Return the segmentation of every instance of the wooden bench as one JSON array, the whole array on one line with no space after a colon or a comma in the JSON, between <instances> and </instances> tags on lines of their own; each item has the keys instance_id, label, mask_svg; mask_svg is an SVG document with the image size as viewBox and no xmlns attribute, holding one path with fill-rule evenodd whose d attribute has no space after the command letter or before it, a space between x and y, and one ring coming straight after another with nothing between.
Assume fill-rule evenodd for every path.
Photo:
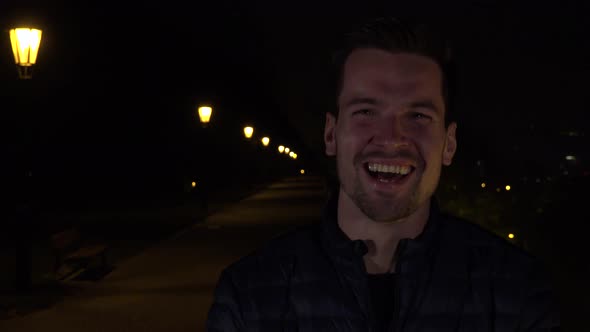
<instances>
[{"instance_id":1,"label":"wooden bench","mask_svg":"<svg viewBox=\"0 0 590 332\"><path fill-rule=\"evenodd\" d=\"M98 263L100 268L108 269L107 258L107 253L108 245L99 243L94 244L84 243L80 233L77 229L73 228L52 234L51 241L55 256L54 273L59 276L59 272L65 265L69 265L71 272L59 279L65 278L78 270L86 268L94 263Z\"/></svg>"}]
</instances>

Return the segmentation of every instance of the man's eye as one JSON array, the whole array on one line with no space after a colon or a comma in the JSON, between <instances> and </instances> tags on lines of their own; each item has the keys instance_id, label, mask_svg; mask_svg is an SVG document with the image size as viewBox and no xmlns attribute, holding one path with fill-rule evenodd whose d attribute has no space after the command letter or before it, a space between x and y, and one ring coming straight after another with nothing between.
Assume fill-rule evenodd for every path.
<instances>
[{"instance_id":1,"label":"man's eye","mask_svg":"<svg viewBox=\"0 0 590 332\"><path fill-rule=\"evenodd\" d=\"M361 109L359 110L353 111L352 115L369 115L373 114L373 110L367 109Z\"/></svg>"},{"instance_id":2,"label":"man's eye","mask_svg":"<svg viewBox=\"0 0 590 332\"><path fill-rule=\"evenodd\" d=\"M419 120L428 120L432 119L432 117L423 113L422 113L417 112L412 114L412 118Z\"/></svg>"}]
</instances>

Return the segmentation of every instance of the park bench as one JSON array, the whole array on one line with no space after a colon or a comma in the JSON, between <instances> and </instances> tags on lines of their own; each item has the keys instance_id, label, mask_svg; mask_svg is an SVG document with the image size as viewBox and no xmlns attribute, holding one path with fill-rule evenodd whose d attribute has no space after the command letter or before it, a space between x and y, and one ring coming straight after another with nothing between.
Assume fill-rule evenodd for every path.
<instances>
[{"instance_id":1,"label":"park bench","mask_svg":"<svg viewBox=\"0 0 590 332\"><path fill-rule=\"evenodd\" d=\"M98 264L97 268L104 270L108 270L107 257L107 253L108 245L101 243L88 243L84 242L78 229L72 228L55 233L51 237L51 241L54 252L55 258L54 272L59 279L64 279L76 272Z\"/></svg>"}]
</instances>

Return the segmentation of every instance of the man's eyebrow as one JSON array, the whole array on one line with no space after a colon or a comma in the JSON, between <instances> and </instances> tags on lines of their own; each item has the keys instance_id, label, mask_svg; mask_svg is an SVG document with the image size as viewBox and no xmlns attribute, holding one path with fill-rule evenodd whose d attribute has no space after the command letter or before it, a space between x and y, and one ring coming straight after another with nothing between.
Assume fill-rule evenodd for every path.
<instances>
[{"instance_id":1,"label":"man's eyebrow","mask_svg":"<svg viewBox=\"0 0 590 332\"><path fill-rule=\"evenodd\" d=\"M439 112L439 108L435 105L435 103L430 100L422 100L420 101L416 101L409 104L410 108L424 108L429 109L435 112Z\"/></svg>"},{"instance_id":2,"label":"man's eyebrow","mask_svg":"<svg viewBox=\"0 0 590 332\"><path fill-rule=\"evenodd\" d=\"M368 97L355 97L346 101L344 106L346 107L354 105L363 104L377 105L378 103L378 101L376 99Z\"/></svg>"}]
</instances>

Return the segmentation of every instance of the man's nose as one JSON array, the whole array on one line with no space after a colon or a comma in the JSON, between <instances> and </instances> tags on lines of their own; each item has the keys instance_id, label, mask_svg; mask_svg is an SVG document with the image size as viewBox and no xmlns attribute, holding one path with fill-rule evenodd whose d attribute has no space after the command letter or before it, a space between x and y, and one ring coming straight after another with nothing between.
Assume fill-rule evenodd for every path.
<instances>
[{"instance_id":1,"label":"man's nose","mask_svg":"<svg viewBox=\"0 0 590 332\"><path fill-rule=\"evenodd\" d=\"M380 146L385 147L396 147L402 145L409 145L409 140L406 131L402 123L399 118L395 117L391 117L379 122L379 123L376 127L376 131L373 137L373 143Z\"/></svg>"}]
</instances>

